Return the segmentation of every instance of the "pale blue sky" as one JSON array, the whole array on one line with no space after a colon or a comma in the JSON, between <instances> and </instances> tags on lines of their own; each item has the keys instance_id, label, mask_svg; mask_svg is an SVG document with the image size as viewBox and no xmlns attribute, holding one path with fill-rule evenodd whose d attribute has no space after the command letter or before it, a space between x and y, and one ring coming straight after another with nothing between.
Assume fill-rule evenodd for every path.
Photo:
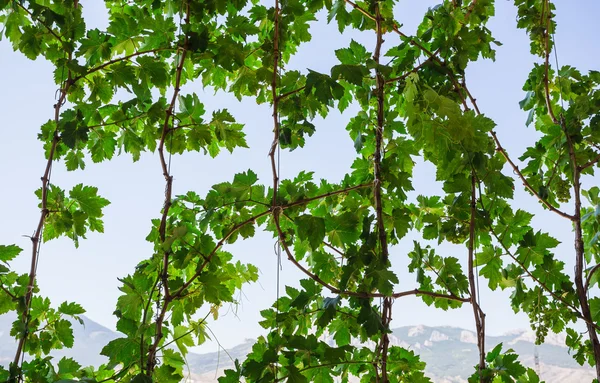
<instances>
[{"instance_id":1,"label":"pale blue sky","mask_svg":"<svg viewBox=\"0 0 600 383\"><path fill-rule=\"evenodd\" d=\"M42 245L38 279L43 293L57 303L65 300L81 302L92 319L110 328L114 327L115 319L112 315L119 292L117 279L131 272L139 261L151 255L152 245L144 240L149 230L150 219L159 217L164 195L164 181L157 156L148 152L135 164L127 154L99 165L88 161L86 171L66 172L62 163L54 166L52 182L67 190L78 182L99 187L101 194L113 203L105 209L105 234L92 234L75 249L69 239L59 239ZM40 177L45 166L40 142L36 138L40 125L52 117L55 89L51 66L41 60L33 62L14 52L6 41L0 41L0 70L3 86L0 96L3 135L0 141L0 171L4 184L0 192L0 244L17 244L26 250L12 265L23 273L29 268L30 240L23 235L31 235L39 216L38 203L33 191L40 187ZM501 141L515 160L535 137L535 132L524 127L526 116L518 107L518 101L523 98L522 86L534 60L529 54L529 43L524 31L516 29L516 12L511 1L497 1L497 15L489 26L503 45L497 49L497 63L483 61L472 65L468 73L469 86L483 112L495 120ZM222 154L215 160L196 154L173 156L174 194L194 190L203 196L214 183L232 179L234 173L252 168L264 183L269 184L271 175L267 154L271 141L271 111L267 105L257 106L249 99L241 103L229 96L202 90L199 85L185 85L183 92L197 92L208 110L227 107L244 124L250 148ZM246 286L236 317L231 311L210 326L224 346L228 347L261 333L259 311L270 306L276 297L274 241L270 234L259 234L255 238L226 248L242 261L254 263L261 270L260 283ZM282 178L292 177L303 169L314 171L316 176L336 181L348 171L355 154L352 141L345 133L345 124L352 114L350 109L344 116L334 113L324 121L317 121L317 133L307 140L306 148L290 153L282 150L281 160ZM558 1L558 20L557 44L561 64L571 64L582 70L600 69L597 38L600 34L600 2L594 0ZM326 72L336 63L333 50L345 46L353 38L371 48L375 42L372 34L337 34L337 26L319 22L313 30L314 41L304 46L288 67ZM408 297L395 301L393 327L416 324L457 326L472 329L474 325L470 306L446 313L426 307L419 299ZM528 326L526 317L514 314L510 308L507 293L487 291L485 279L481 278L482 306L487 315L487 332L493 334ZM571 229L568 223L543 210L524 192L518 191L516 204L536 214L533 222L540 228L548 230L565 242L559 249L558 258L567 261L567 270L572 271ZM397 15L407 33L413 33L423 13L434 1L399 1ZM391 256L401 280L399 289L414 288L414 277L406 272L406 253L411 249L413 236L391 250ZM420 193L436 193L439 187L434 181L433 167L419 164L414 184ZM83 0L88 27L102 27L105 19L102 2ZM294 285L301 275L283 259L282 283ZM465 259L466 251L460 246L443 246L440 253ZM201 350L214 352L217 344L207 343ZM385 43L391 46L395 40L390 35Z\"/></svg>"}]
</instances>

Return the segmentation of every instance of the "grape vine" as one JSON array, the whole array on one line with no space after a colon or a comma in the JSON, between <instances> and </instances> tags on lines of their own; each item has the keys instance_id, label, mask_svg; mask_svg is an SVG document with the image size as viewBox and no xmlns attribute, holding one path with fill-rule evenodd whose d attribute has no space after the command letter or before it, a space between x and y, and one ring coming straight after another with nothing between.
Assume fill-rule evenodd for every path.
<instances>
[{"instance_id":1,"label":"grape vine","mask_svg":"<svg viewBox=\"0 0 600 383\"><path fill-rule=\"evenodd\" d=\"M298 288L287 286L271 308L261 312L266 333L257 340L247 358L220 376L219 382L346 382L353 377L363 382L429 382L424 364L415 352L389 343L394 315L402 315L403 297L414 296L442 311L471 305L479 353L469 382L540 382L534 370L523 366L514 351L499 345L485 346L486 316L478 285L511 290L510 307L527 314L540 344L550 332L567 332L566 343L578 363L591 365L600 379L600 297L594 295L600 276L600 191L593 178L600 161L600 72L561 66L555 44L555 6L550 0L515 0L518 27L526 30L537 59L523 88L527 92L520 105L541 137L517 159L504 148L494 122L483 113L465 80L470 62L495 58L496 41L487 25L494 12L494 0L446 1L427 10L414 36L406 33L395 17L403 7L392 0L273 0L271 4L255 1L153 0L105 0L109 21L106 30L88 29L77 0L0 0L2 37L29 60L41 57L54 65L54 80L59 88L53 116L39 131L47 160L38 192L40 217L31 240L30 272L21 276L7 265L23 251L17 245L0 245L0 313L17 313L11 334L16 340L15 357L7 368L0 367L1 382L183 382L188 348L204 343L223 305L237 302L235 296L245 284L259 280L256 266L239 262L226 248L238 240L252 238L260 230L272 234L279 253L304 274ZM62 161L68 170L84 170L86 161L103 162L128 153L136 162L144 151L157 153L165 188L162 208L147 237L154 250L120 281L115 313L120 337L107 343L100 353L109 361L99 366L84 367L69 357L56 362L47 356L54 350L72 346L75 340L69 317L80 321L85 308L74 302L54 306L36 285L42 243L65 235L78 245L88 231L104 232L103 209L109 204L96 187L79 184L67 192L51 182L52 164ZM248 147L243 126L226 108L207 114L200 95L185 90L192 83L272 106L273 134L268 156L273 182L264 186L253 169L227 177L202 196L195 191L173 192L172 155L195 151L214 159L222 151ZM346 127L357 154L341 181L315 180L308 170L284 179L280 173L281 152L300 150L317 129L317 120L337 109L344 114L357 110ZM334 52L338 62L328 73L287 69L301 46L311 40L311 23L321 14L340 29L368 33L373 43L372 51L354 40ZM533 228L531 213L513 207L517 181L544 208L573 224L573 273L564 271L564 261L553 252L559 243L551 234ZM442 187L441 195L413 188L415 160L432 163ZM432 242L463 245L460 257L442 255ZM404 240L409 232L419 234L409 251ZM400 280L413 280L414 288L399 290ZM400 259L409 259L408 268L397 272Z\"/></svg>"}]
</instances>

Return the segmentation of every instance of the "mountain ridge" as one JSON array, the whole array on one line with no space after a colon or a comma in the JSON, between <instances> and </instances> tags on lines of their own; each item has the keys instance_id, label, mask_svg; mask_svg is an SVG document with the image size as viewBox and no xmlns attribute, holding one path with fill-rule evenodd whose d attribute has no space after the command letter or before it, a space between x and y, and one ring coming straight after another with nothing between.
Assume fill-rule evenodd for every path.
<instances>
[{"instance_id":1,"label":"mountain ridge","mask_svg":"<svg viewBox=\"0 0 600 383\"><path fill-rule=\"evenodd\" d=\"M431 326L418 325L395 328L390 337L391 344L414 350L427 365L426 371L435 383L464 383L474 370L478 355L476 335L473 331L451 326ZM546 344L535 346L533 342L535 338L533 332L522 329L516 329L501 335L486 337L486 349L490 349L502 342L505 347L514 349L520 356L521 363L529 367L535 368L535 353L537 352L542 379L549 383L577 383L593 380L593 369L579 366L568 354L568 350L564 345L564 336L560 334L548 335ZM82 315L85 326L73 321L75 344L72 349L55 350L52 355L58 359L64 356L73 357L82 365L98 365L108 360L99 354L103 346L111 340L120 337L118 333L103 326ZM248 340L224 352L200 353L191 352L186 356L190 372L190 382L199 383L216 382L216 377L225 369L233 366L233 362L228 358L243 360L251 350L254 340ZM13 357L15 341L9 335L12 319L7 315L0 315L0 364L8 364ZM332 337L324 337L325 342L334 344Z\"/></svg>"}]
</instances>

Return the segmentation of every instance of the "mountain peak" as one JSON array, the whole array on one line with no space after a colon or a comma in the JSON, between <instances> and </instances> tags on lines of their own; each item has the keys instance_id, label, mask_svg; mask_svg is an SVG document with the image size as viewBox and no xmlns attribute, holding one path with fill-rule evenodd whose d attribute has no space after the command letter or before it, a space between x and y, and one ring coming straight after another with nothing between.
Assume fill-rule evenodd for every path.
<instances>
[{"instance_id":1,"label":"mountain peak","mask_svg":"<svg viewBox=\"0 0 600 383\"><path fill-rule=\"evenodd\" d=\"M418 335L422 334L425 332L426 328L424 325L416 325L418 326L412 327L408 330L408 336L410 337L414 337Z\"/></svg>"}]
</instances>

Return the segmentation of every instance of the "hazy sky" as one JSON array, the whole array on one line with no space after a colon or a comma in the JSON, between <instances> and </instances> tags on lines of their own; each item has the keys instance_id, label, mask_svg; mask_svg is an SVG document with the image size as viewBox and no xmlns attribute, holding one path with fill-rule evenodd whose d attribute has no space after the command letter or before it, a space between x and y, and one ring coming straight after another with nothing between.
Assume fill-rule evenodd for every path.
<instances>
[{"instance_id":1,"label":"hazy sky","mask_svg":"<svg viewBox=\"0 0 600 383\"><path fill-rule=\"evenodd\" d=\"M49 296L56 305L65 300L81 302L90 318L112 329L116 320L112 315L119 292L117 278L132 272L137 262L152 255L152 245L144 240L149 231L151 219L159 217L164 195L164 180L157 155L147 153L135 164L127 154L97 165L88 160L85 171L67 172L61 162L54 166L51 182L67 190L77 183L99 187L99 193L113 202L105 210L105 234L91 233L76 250L69 239L59 239L42 245L38 279L42 295ZM33 192L40 187L40 179L45 165L41 143L36 139L40 125L52 117L56 86L52 79L52 66L40 59L34 62L15 52L6 41L0 41L0 67L3 89L0 93L1 128L4 133L0 142L0 174L3 180L0 192L0 244L18 244L25 250L12 266L21 272L29 270L30 240L23 236L32 234L39 217L38 201ZM529 41L524 31L516 29L516 11L511 1L497 1L497 14L489 26L503 46L497 48L497 62L483 61L472 65L467 77L470 88L483 112L497 122L500 140L515 160L536 137L534 130L525 128L526 115L519 109L518 102L525 95L521 89L534 60L529 53ZM174 194L182 194L192 189L203 196L214 183L232 180L233 174L252 168L268 186L271 176L267 153L271 143L272 120L269 105L257 106L249 99L240 103L233 97L202 90L199 83L184 86L182 93L198 92L208 111L227 107L245 127L249 149L239 149L232 155L224 153L214 160L199 154L173 156ZM226 247L240 260L257 265L261 272L259 284L244 286L242 299L236 315L226 306L222 311L223 317L209 326L226 348L262 334L259 311L272 305L276 295L276 258L273 251L274 240L270 234L259 234L255 238ZM302 150L281 153L282 178L292 177L303 169L314 171L316 177L337 181L348 171L355 156L352 140L346 135L345 124L353 115L349 109L344 116L334 113L325 121L317 120L317 131ZM600 69L597 38L600 34L600 2L594 0L558 1L558 20L557 44L560 63L573 65L582 70ZM318 24L312 30L314 41L303 46L287 68L326 72L337 63L333 50L347 46L352 37L372 49L375 39L372 33L353 33L337 34L337 25L327 25L323 16ZM471 307L466 305L460 310L443 312L427 307L418 298L406 297L394 303L393 327L416 324L457 326L474 329ZM482 308L487 314L486 328L490 335L528 326L526 316L514 314L509 305L508 293L488 291L485 279L481 278ZM565 243L558 248L558 258L567 262L567 271L572 271L571 227L567 222L541 209L532 198L519 190L516 204L536 214L533 222L539 228L550 231ZM413 34L426 8L435 5L435 1L400 1L397 14L405 32ZM407 254L412 248L412 235L391 250L391 258L401 281L397 290L415 287L415 277L406 272ZM433 167L419 163L416 171L415 186L419 193L438 193ZM102 2L82 0L88 28L104 27L106 18ZM284 258L281 274L282 284L296 285L302 275ZM445 246L440 249L442 255L453 255L464 261L467 252L462 246ZM218 345L209 341L200 351L215 351ZM386 47L397 42L393 36L387 36Z\"/></svg>"}]
</instances>

